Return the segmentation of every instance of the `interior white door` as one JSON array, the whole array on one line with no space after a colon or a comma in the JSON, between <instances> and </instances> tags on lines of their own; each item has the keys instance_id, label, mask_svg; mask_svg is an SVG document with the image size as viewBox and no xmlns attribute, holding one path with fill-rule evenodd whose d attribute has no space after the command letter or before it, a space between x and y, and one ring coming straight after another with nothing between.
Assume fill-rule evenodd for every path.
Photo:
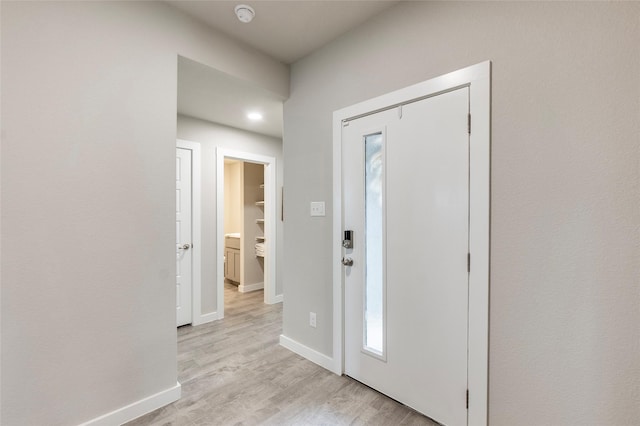
<instances>
[{"instance_id":1,"label":"interior white door","mask_svg":"<svg viewBox=\"0 0 640 426\"><path fill-rule=\"evenodd\" d=\"M353 248L344 249L345 315L345 373L447 426L467 425L468 270L469 208L469 137L467 127L469 104L469 88L462 88L350 121L342 131L344 230L353 230Z\"/></svg>"},{"instance_id":2,"label":"interior white door","mask_svg":"<svg viewBox=\"0 0 640 426\"><path fill-rule=\"evenodd\" d=\"M177 326L188 324L192 322L192 213L192 161L191 150L176 148L176 155L176 298Z\"/></svg>"}]
</instances>

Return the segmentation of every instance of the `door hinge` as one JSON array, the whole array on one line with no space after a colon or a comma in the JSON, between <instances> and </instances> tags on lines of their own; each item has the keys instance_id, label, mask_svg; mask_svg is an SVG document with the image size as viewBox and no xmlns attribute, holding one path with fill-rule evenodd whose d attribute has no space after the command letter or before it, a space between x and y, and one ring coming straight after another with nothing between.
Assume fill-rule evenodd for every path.
<instances>
[{"instance_id":1,"label":"door hinge","mask_svg":"<svg viewBox=\"0 0 640 426\"><path fill-rule=\"evenodd\" d=\"M471 115L469 112L468 117L467 123L468 125L468 134L471 134Z\"/></svg>"},{"instance_id":2,"label":"door hinge","mask_svg":"<svg viewBox=\"0 0 640 426\"><path fill-rule=\"evenodd\" d=\"M470 253L468 253L467 256L467 271L470 272Z\"/></svg>"},{"instance_id":3,"label":"door hinge","mask_svg":"<svg viewBox=\"0 0 640 426\"><path fill-rule=\"evenodd\" d=\"M468 410L469 406L469 391L467 388L466 395L466 407Z\"/></svg>"},{"instance_id":4,"label":"door hinge","mask_svg":"<svg viewBox=\"0 0 640 426\"><path fill-rule=\"evenodd\" d=\"M401 119L402 119L403 115L403 107L404 106L400 105L398 107L398 118Z\"/></svg>"}]
</instances>

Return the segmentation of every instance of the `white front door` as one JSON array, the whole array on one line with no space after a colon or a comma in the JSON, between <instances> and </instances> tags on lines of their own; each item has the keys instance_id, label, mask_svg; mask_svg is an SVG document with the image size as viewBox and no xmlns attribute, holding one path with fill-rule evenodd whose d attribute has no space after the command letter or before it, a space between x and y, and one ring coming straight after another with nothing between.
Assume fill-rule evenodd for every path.
<instances>
[{"instance_id":1,"label":"white front door","mask_svg":"<svg viewBox=\"0 0 640 426\"><path fill-rule=\"evenodd\" d=\"M465 87L350 121L342 130L344 230L353 230L353 248L344 248L345 346L345 373L445 425L452 426L467 424L468 272L469 222L469 137L467 123L469 108L469 89Z\"/></svg>"},{"instance_id":2,"label":"white front door","mask_svg":"<svg viewBox=\"0 0 640 426\"><path fill-rule=\"evenodd\" d=\"M176 148L176 294L177 326L188 324L192 322L192 252L191 248L192 242L192 172L192 161L191 150Z\"/></svg>"}]
</instances>

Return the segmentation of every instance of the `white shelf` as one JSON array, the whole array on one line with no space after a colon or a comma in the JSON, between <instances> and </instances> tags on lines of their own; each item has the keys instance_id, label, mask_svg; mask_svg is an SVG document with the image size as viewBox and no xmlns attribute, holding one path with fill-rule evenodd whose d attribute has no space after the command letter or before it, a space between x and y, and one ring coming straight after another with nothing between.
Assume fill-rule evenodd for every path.
<instances>
[{"instance_id":1,"label":"white shelf","mask_svg":"<svg viewBox=\"0 0 640 426\"><path fill-rule=\"evenodd\" d=\"M266 240L264 236L257 236L256 235L255 240L260 243L261 241L262 243ZM263 207L265 206L265 202L266 201L262 200L260 201L256 201L255 204L257 206ZM263 218L261 219L256 219L256 223L259 224L264 224L264 220ZM260 254L256 253L256 257L259 257L264 258L264 254ZM264 189L264 184L260 184L259 187L260 189Z\"/></svg>"},{"instance_id":2,"label":"white shelf","mask_svg":"<svg viewBox=\"0 0 640 426\"><path fill-rule=\"evenodd\" d=\"M265 242L265 237L263 236L256 236L255 238L256 242L261 243ZM260 207L264 207L265 205L265 200L255 201L255 205ZM260 219L256 219L256 223L259 224L264 224L264 219L262 218ZM256 257L263 258L264 258L264 254L260 254L256 253ZM264 189L264 183L259 185L259 189Z\"/></svg>"}]
</instances>

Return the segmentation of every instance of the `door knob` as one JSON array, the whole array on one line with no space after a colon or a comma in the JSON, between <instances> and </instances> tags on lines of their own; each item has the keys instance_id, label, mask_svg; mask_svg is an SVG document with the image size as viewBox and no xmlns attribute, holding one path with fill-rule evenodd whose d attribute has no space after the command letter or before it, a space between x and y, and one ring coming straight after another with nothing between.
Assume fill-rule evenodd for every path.
<instances>
[{"instance_id":1,"label":"door knob","mask_svg":"<svg viewBox=\"0 0 640 426\"><path fill-rule=\"evenodd\" d=\"M189 244L185 244L182 246L177 248L180 250L187 250L192 246Z\"/></svg>"},{"instance_id":2,"label":"door knob","mask_svg":"<svg viewBox=\"0 0 640 426\"><path fill-rule=\"evenodd\" d=\"M344 257L342 259L342 264L345 266L352 266L353 264L353 260L352 258Z\"/></svg>"}]
</instances>

